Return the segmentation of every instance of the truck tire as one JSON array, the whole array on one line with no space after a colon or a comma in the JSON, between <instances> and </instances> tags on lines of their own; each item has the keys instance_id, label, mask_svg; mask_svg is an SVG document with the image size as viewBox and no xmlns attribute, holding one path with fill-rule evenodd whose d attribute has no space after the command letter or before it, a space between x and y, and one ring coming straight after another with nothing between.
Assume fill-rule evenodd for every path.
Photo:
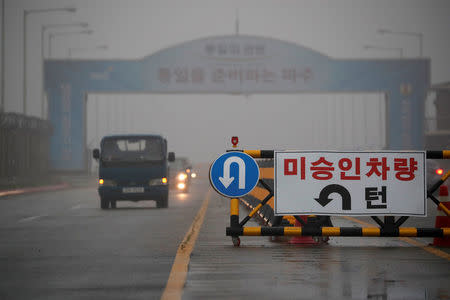
<instances>
[{"instance_id":1,"label":"truck tire","mask_svg":"<svg viewBox=\"0 0 450 300\"><path fill-rule=\"evenodd\" d=\"M102 197L100 199L100 205L101 209L108 209L109 207L109 200Z\"/></svg>"},{"instance_id":2,"label":"truck tire","mask_svg":"<svg viewBox=\"0 0 450 300\"><path fill-rule=\"evenodd\" d=\"M110 207L114 209L116 208L116 200L110 200Z\"/></svg>"},{"instance_id":3,"label":"truck tire","mask_svg":"<svg viewBox=\"0 0 450 300\"><path fill-rule=\"evenodd\" d=\"M168 206L168 196L166 196L161 199L157 201L157 208L167 208Z\"/></svg>"}]
</instances>

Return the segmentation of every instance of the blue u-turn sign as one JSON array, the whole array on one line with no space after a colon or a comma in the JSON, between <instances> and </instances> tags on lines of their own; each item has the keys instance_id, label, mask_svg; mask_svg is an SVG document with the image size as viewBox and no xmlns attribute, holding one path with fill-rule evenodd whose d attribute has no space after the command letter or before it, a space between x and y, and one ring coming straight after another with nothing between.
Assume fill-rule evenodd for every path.
<instances>
[{"instance_id":1,"label":"blue u-turn sign","mask_svg":"<svg viewBox=\"0 0 450 300\"><path fill-rule=\"evenodd\" d=\"M249 193L257 185L259 178L259 168L255 160L250 156L242 152L229 152L222 155L215 160L211 166L210 171L210 181L215 190L219 193L227 197L241 197Z\"/></svg>"}]
</instances>

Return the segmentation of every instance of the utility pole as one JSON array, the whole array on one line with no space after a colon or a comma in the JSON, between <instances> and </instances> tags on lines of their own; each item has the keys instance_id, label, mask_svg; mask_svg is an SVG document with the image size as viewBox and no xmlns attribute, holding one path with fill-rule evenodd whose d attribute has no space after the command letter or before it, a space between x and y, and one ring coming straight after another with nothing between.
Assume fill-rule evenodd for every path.
<instances>
[{"instance_id":1,"label":"utility pole","mask_svg":"<svg viewBox=\"0 0 450 300\"><path fill-rule=\"evenodd\" d=\"M4 112L5 108L4 109L5 103L5 22L5 15L6 17L5 10L5 1L7 0L3 0L2 3L2 22L1 27L2 25L1 34L1 85L1 103L0 112Z\"/></svg>"}]
</instances>

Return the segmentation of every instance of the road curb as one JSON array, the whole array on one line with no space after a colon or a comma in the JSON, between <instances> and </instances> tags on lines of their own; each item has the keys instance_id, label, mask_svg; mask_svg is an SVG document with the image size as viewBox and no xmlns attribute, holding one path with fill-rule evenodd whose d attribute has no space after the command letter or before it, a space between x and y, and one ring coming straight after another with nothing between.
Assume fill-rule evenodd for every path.
<instances>
[{"instance_id":1,"label":"road curb","mask_svg":"<svg viewBox=\"0 0 450 300\"><path fill-rule=\"evenodd\" d=\"M21 194L32 193L48 191L54 191L68 188L71 186L67 183L61 183L63 184L44 186L34 187L18 189L10 190L1 190L0 193L0 197L2 197L12 195L17 195Z\"/></svg>"}]
</instances>

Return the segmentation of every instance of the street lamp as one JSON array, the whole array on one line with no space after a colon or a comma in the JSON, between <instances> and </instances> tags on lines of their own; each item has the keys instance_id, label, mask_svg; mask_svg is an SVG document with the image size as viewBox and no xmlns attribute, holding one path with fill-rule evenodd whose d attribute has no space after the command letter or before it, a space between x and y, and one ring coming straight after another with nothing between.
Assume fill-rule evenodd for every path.
<instances>
[{"instance_id":1,"label":"street lamp","mask_svg":"<svg viewBox=\"0 0 450 300\"><path fill-rule=\"evenodd\" d=\"M419 57L422 57L423 53L423 33L417 32L408 32L394 31L387 29L379 29L376 31L380 34L385 34L400 35L413 36L419 39Z\"/></svg>"},{"instance_id":2,"label":"street lamp","mask_svg":"<svg viewBox=\"0 0 450 300\"><path fill-rule=\"evenodd\" d=\"M75 22L77 23L59 24L48 24L42 25L41 30L41 50L42 72L42 81L41 102L41 117L44 118L44 113L45 109L44 98L45 90L44 83L45 85L44 76L44 39L46 30L54 28L69 27L75 27L79 26L84 28L88 26L88 23L84 22Z\"/></svg>"},{"instance_id":3,"label":"street lamp","mask_svg":"<svg viewBox=\"0 0 450 300\"><path fill-rule=\"evenodd\" d=\"M87 51L102 50L106 50L108 49L108 45L100 45L90 48L68 48L68 57L71 57L73 52L76 51Z\"/></svg>"},{"instance_id":4,"label":"street lamp","mask_svg":"<svg viewBox=\"0 0 450 300\"><path fill-rule=\"evenodd\" d=\"M26 34L27 30L27 17L31 14L37 13L60 12L67 12L72 13L76 12L76 7L64 7L62 8L39 9L33 9L27 10L26 8L23 12L23 114L26 115L27 101L27 92L26 87L27 89L26 62L27 38Z\"/></svg>"},{"instance_id":5,"label":"street lamp","mask_svg":"<svg viewBox=\"0 0 450 300\"><path fill-rule=\"evenodd\" d=\"M89 35L93 33L93 30L81 30L83 31L69 32L57 32L51 33L49 34L48 47L48 56L50 59L51 55L51 47L52 39L57 36L68 35L85 34L89 34Z\"/></svg>"},{"instance_id":6,"label":"street lamp","mask_svg":"<svg viewBox=\"0 0 450 300\"><path fill-rule=\"evenodd\" d=\"M43 60L44 58L44 41L45 31L48 29L54 28L69 27L81 27L85 28L88 27L89 24L85 22L75 22L77 23L59 24L47 24L42 26L41 31L41 53Z\"/></svg>"},{"instance_id":7,"label":"street lamp","mask_svg":"<svg viewBox=\"0 0 450 300\"><path fill-rule=\"evenodd\" d=\"M364 48L366 50L372 49L379 50L384 50L393 51L391 50L399 51L399 56L402 57L403 57L403 48L391 47L386 47L371 45L365 45Z\"/></svg>"},{"instance_id":8,"label":"street lamp","mask_svg":"<svg viewBox=\"0 0 450 300\"><path fill-rule=\"evenodd\" d=\"M0 113L4 112L5 98L5 22L5 0L3 0L2 3L2 8L1 37L1 86L2 90L1 91L1 102Z\"/></svg>"}]
</instances>

